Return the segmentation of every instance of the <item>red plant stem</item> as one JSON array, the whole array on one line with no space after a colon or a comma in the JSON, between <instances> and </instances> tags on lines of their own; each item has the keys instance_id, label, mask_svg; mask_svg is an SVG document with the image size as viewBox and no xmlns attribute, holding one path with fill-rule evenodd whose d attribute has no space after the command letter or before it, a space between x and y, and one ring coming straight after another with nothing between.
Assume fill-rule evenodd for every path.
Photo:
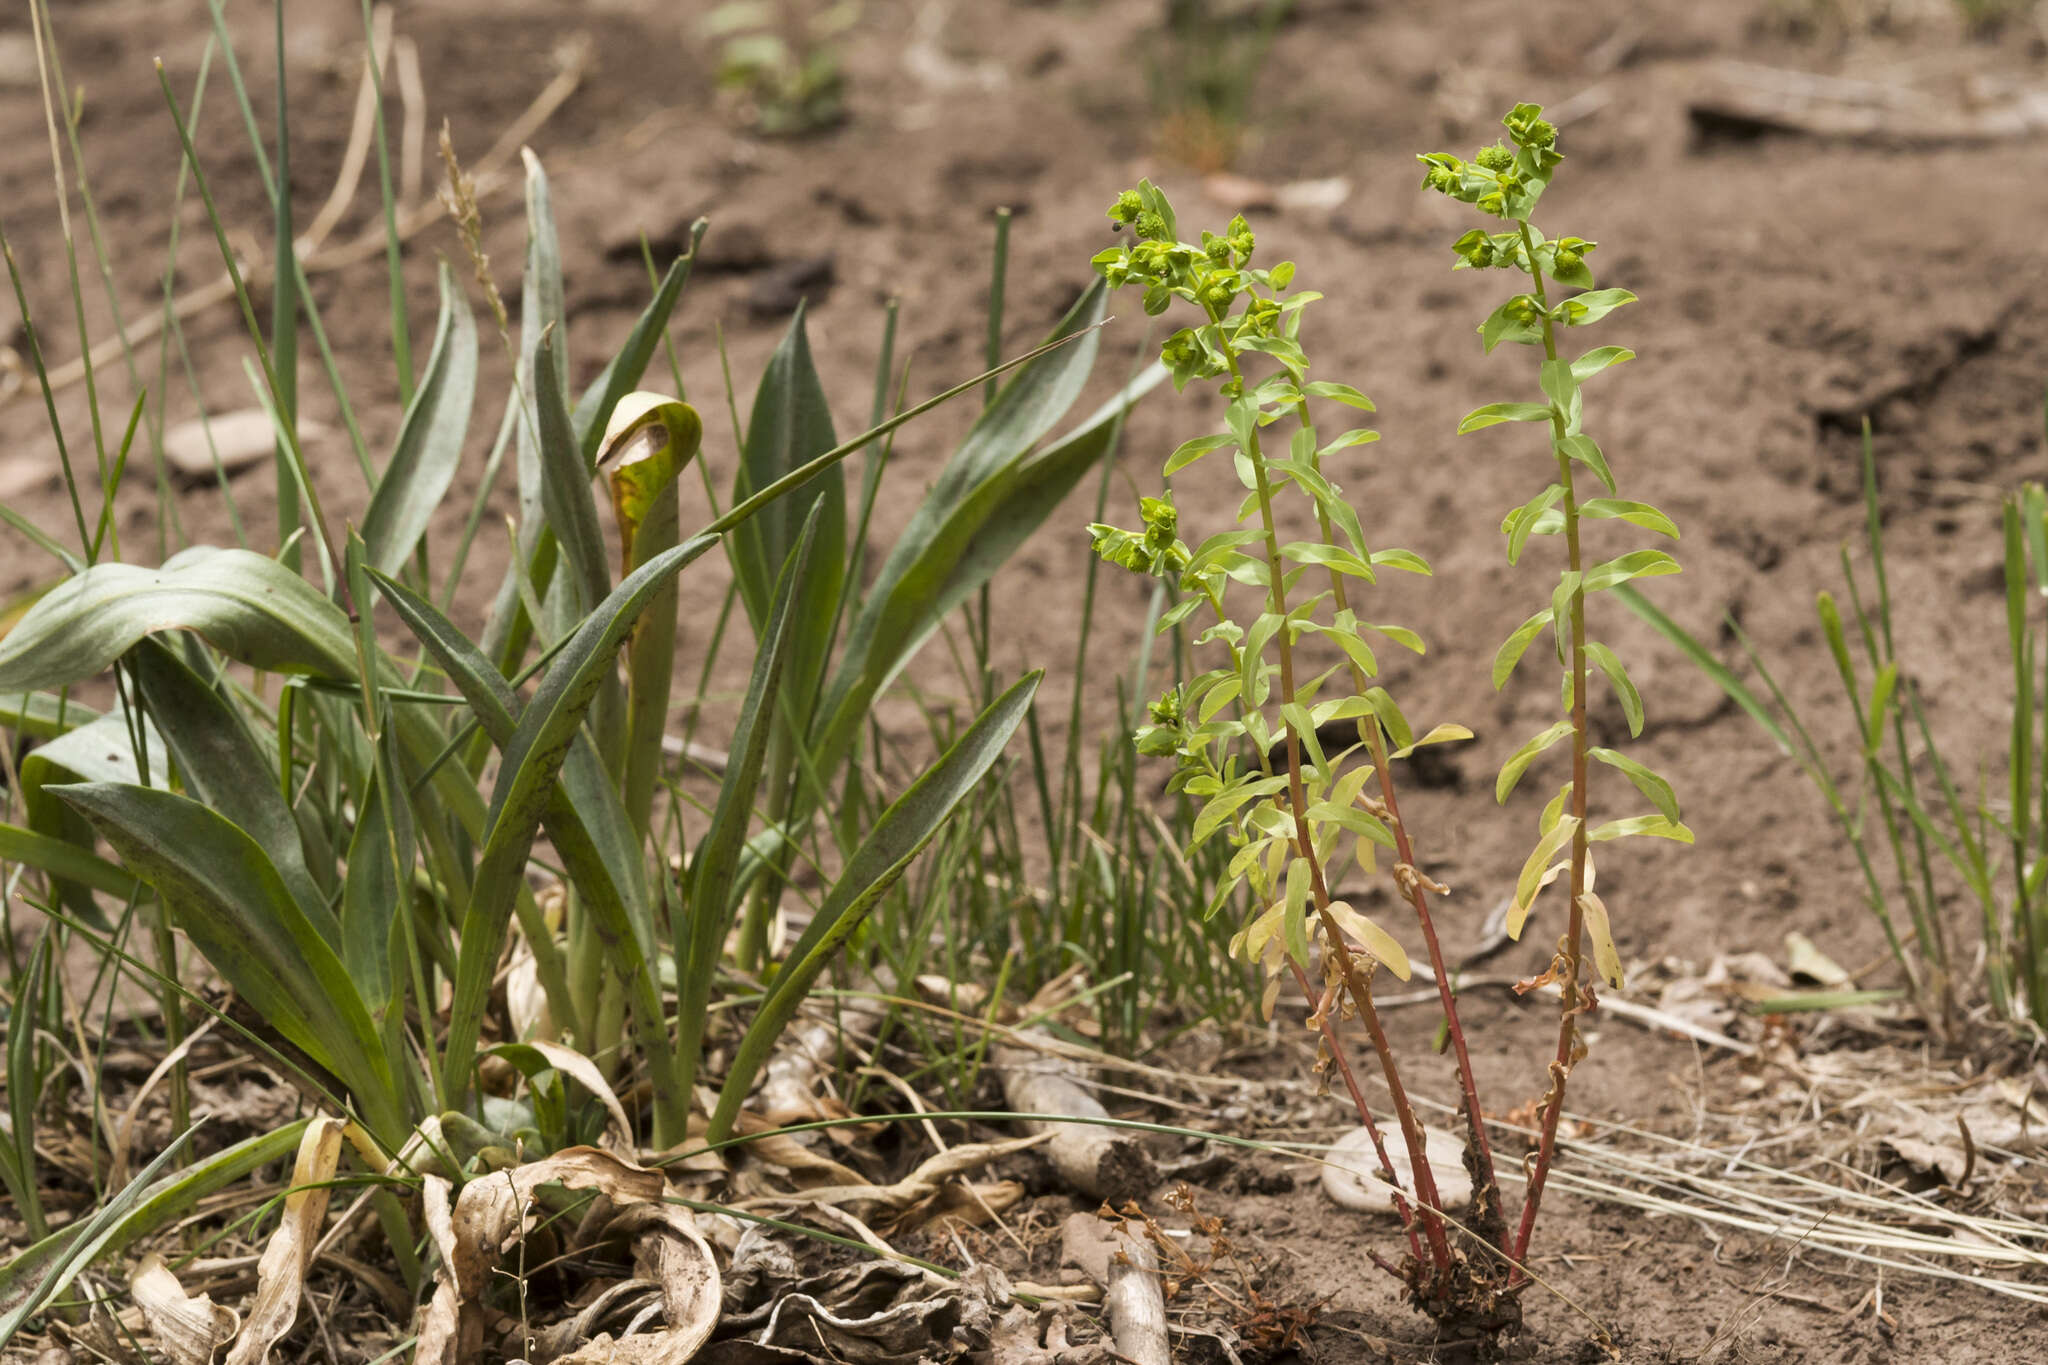
<instances>
[{"instance_id":1,"label":"red plant stem","mask_svg":"<svg viewBox=\"0 0 2048 1365\"><path fill-rule=\"evenodd\" d=\"M1483 1210L1489 1201L1499 1211L1499 1189L1466 1040L1450 983L1450 977L1421 882L1411 879L1400 881L1416 911L1441 1001L1468 1118L1468 1134L1474 1157L1474 1189ZM1394 779L1379 724L1365 717L1359 727L1375 767L1382 803L1386 808L1399 862L1413 868L1418 866L1413 844L1401 819ZM1333 601L1340 612L1350 609L1344 577L1333 569L1329 573ZM1325 542L1334 539L1329 514L1318 504L1316 516ZM1358 693L1366 691L1366 676L1354 660L1350 666Z\"/></svg>"},{"instance_id":2,"label":"red plant stem","mask_svg":"<svg viewBox=\"0 0 2048 1365\"><path fill-rule=\"evenodd\" d=\"M1573 591L1568 607L1571 645L1569 667L1573 686L1571 716L1573 730L1572 813L1578 821L1572 842L1569 923L1563 946L1565 965L1560 981L1561 1002L1559 1036L1544 1105L1538 1151L1529 1178L1522 1214L1511 1252L1510 1288L1527 1279L1523 1267L1547 1176L1555 1154L1556 1136L1577 1041L1576 1019L1581 1010L1579 985L1584 927L1583 896L1585 891L1588 847L1588 749L1586 635L1583 585ZM1552 412L1553 444L1563 491L1561 502L1569 571L1582 573L1580 521L1569 458L1555 447L1566 434L1562 415ZM1543 336L1547 359L1557 361L1554 327L1549 319L1546 290L1527 221L1519 225L1537 302L1544 314Z\"/></svg>"},{"instance_id":3,"label":"red plant stem","mask_svg":"<svg viewBox=\"0 0 2048 1365\"><path fill-rule=\"evenodd\" d=\"M1335 1022L1321 1006L1321 1001L1305 968L1290 959L1289 964L1311 1007L1316 1011L1322 1033L1329 1047L1331 1057L1355 1106L1393 1192L1393 1205L1409 1241L1411 1253L1418 1262L1422 1259L1422 1247L1416 1228L1414 1215L1401 1189L1389 1157L1382 1134L1363 1094L1335 1026Z\"/></svg>"},{"instance_id":4,"label":"red plant stem","mask_svg":"<svg viewBox=\"0 0 2048 1365\"><path fill-rule=\"evenodd\" d=\"M1425 890L1417 879L1399 879L1406 889L1420 924L1443 1010L1468 1119L1468 1135L1472 1143L1475 1163L1474 1191L1483 1202L1491 1195L1497 1209L1499 1194L1474 1073L1447 966L1428 906ZM1376 722L1366 725L1369 750L1376 766L1382 801L1386 808L1400 863L1415 867L1414 848L1400 816L1397 798L1381 732Z\"/></svg>"},{"instance_id":5,"label":"red plant stem","mask_svg":"<svg viewBox=\"0 0 2048 1365\"><path fill-rule=\"evenodd\" d=\"M1441 1201L1427 1156L1426 1141L1400 1081L1398 1067L1377 1016L1368 984L1344 945L1342 931L1328 911L1331 897L1307 822L1307 798L1301 775L1300 738L1291 723L1284 725L1287 750L1288 794L1298 854L1310 868L1314 898L1328 947L1374 1044L1410 1156L1417 1197L1423 1206L1423 1226L1438 1273L1448 1273L1454 1262L1444 1227ZM1254 473L1256 500L1260 510L1269 583L1270 606L1275 615L1285 618L1288 612L1285 589L1286 577L1272 505L1272 488L1254 426L1249 447L1243 451ZM1275 633L1280 672L1280 697L1289 704L1297 697L1293 653L1287 628ZM1245 379L1234 354L1224 352L1230 374L1241 390ZM1220 321L1220 314L1211 308L1211 319Z\"/></svg>"}]
</instances>

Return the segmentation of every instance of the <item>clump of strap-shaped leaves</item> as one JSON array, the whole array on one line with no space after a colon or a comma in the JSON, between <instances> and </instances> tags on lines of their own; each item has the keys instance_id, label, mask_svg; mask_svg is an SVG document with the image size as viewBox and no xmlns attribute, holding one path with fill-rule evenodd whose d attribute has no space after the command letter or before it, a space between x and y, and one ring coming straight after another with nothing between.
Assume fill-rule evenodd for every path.
<instances>
[{"instance_id":1,"label":"clump of strap-shaped leaves","mask_svg":"<svg viewBox=\"0 0 2048 1365\"><path fill-rule=\"evenodd\" d=\"M1592 845L1645 835L1691 843L1670 784L1637 759L1593 743L1588 716L1590 674L1597 669L1618 701L1632 736L1643 730L1643 700L1616 653L1589 633L1587 599L1634 579L1679 572L1679 563L1662 548L1637 548L1589 563L1590 522L1605 521L1676 540L1678 529L1667 515L1647 503L1622 499L1606 456L1585 429L1582 385L1634 353L1620 346L1601 346L1567 360L1559 351L1564 331L1594 323L1635 298L1625 289L1598 289L1585 259L1596 243L1570 236L1547 238L1530 219L1561 158L1554 130L1534 104L1519 104L1503 120L1509 139L1481 149L1470 162L1447 154L1424 155L1425 185L1505 223L1504 230L1472 229L1456 241L1457 269L1513 269L1527 276L1529 286L1492 311L1479 330L1488 353L1504 342L1541 348L1540 401L1490 403L1472 412L1458 425L1461 434L1515 421L1546 425L1554 478L1502 522L1510 563L1519 563L1536 535L1561 539L1564 562L1546 605L1517 627L1496 653L1491 675L1496 688L1503 686L1535 642L1548 631L1561 672L1561 718L1519 746L1500 769L1495 796L1503 803L1533 764L1558 745L1569 745L1570 773L1540 812L1537 840L1519 876L1507 928L1518 937L1542 889L1562 876L1568 887L1568 920L1548 968L1522 990L1555 984L1561 994L1559 1037L1541 1107L1540 1140L1518 1229L1507 1248L1518 1281L1552 1158L1569 1073L1586 1052L1577 1021L1598 1005L1594 982L1581 978L1588 948L1599 979L1618 990L1624 981L1608 910L1597 891ZM1591 776L1596 763L1622 774L1653 809L1594 824ZM1589 478L1606 494L1585 498Z\"/></svg>"},{"instance_id":2,"label":"clump of strap-shaped leaves","mask_svg":"<svg viewBox=\"0 0 2048 1365\"><path fill-rule=\"evenodd\" d=\"M1440 1198L1424 1135L1372 997L1379 970L1410 978L1410 956L1397 937L1333 893L1348 866L1370 876L1383 867L1412 911L1440 994L1467 1119L1468 1159L1479 1195L1474 1231L1495 1247L1502 1237L1499 1199L1474 1079L1429 901L1446 890L1422 870L1412 834L1401 818L1393 764L1422 745L1470 738L1465 727L1441 724L1418 738L1392 696L1375 682L1382 648L1424 649L1415 631L1360 618L1357 601L1385 570L1428 573L1426 562L1407 550L1371 547L1329 464L1377 438L1370 429L1318 430L1316 410L1373 410L1365 395L1345 383L1311 380L1298 332L1311 291L1287 293L1294 266L1252 267L1256 238L1242 217L1195 243L1180 240L1167 196L1145 181L1108 210L1139 239L1094 258L1111 285L1142 287L1147 312L1162 313L1178 298L1198 310L1201 320L1167 338L1162 358L1177 386L1211 380L1227 400L1224 429L1183 442L1165 461L1165 477L1226 451L1245 490L1239 522L1188 547L1171 493L1142 499L1143 528L1092 527L1096 550L1113 563L1166 579L1184 595L1159 628L1208 618L1195 643L1215 650L1219 664L1167 690L1135 737L1140 751L1176 760L1171 785L1203 803L1192 834L1196 844L1223 835L1236 849L1209 913L1248 891L1251 912L1231 949L1264 967L1268 1013L1290 979L1311 1002L1310 1026L1321 1032L1319 1068L1333 1067L1349 1092L1389 1179L1394 1165L1338 1034L1341 1019L1362 1021L1385 1078L1415 1182L1395 1200L1410 1248L1400 1274L1418 1304L1437 1317L1499 1325L1492 1285L1476 1273ZM1313 538L1283 540L1279 520L1297 498L1313 518ZM1311 656L1334 662L1311 676Z\"/></svg>"}]
</instances>

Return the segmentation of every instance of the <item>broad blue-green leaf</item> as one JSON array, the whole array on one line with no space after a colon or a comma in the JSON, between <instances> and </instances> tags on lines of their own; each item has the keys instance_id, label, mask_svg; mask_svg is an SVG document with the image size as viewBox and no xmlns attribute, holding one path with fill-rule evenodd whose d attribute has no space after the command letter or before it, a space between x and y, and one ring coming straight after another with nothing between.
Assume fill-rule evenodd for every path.
<instances>
[{"instance_id":1,"label":"broad blue-green leaf","mask_svg":"<svg viewBox=\"0 0 2048 1365\"><path fill-rule=\"evenodd\" d=\"M818 511L817 552L808 558L807 578L797 584L797 626L786 661L792 698L798 707L808 707L827 663L835 612L843 585L846 560L846 519L843 465L834 465L800 488L763 507L729 534L727 546L748 615L758 635L768 621L778 572L787 563L815 507ZM800 305L762 376L751 411L733 495L735 504L839 445L808 342L804 308Z\"/></svg>"},{"instance_id":2,"label":"broad blue-green leaf","mask_svg":"<svg viewBox=\"0 0 2048 1365\"><path fill-rule=\"evenodd\" d=\"M406 412L390 459L382 472L362 523L361 534L367 548L367 562L388 573L397 573L409 559L452 484L462 453L474 400L479 352L473 315L446 261L439 264L440 318L427 366Z\"/></svg>"},{"instance_id":3,"label":"broad blue-green leaf","mask_svg":"<svg viewBox=\"0 0 2048 1365\"><path fill-rule=\"evenodd\" d=\"M567 323L558 234L552 209L550 183L536 156L522 147L525 181L527 242L520 301L519 402L522 398L526 409L515 425L520 534L523 551L529 557L546 520L542 508L543 477L538 440L537 414L534 409L536 368L543 363L553 366L560 391L568 391ZM553 338L553 344L543 356L542 338Z\"/></svg>"},{"instance_id":4,"label":"broad blue-green leaf","mask_svg":"<svg viewBox=\"0 0 2048 1365\"><path fill-rule=\"evenodd\" d=\"M924 775L880 815L773 979L759 1011L736 1050L706 1135L714 1142L728 1135L763 1063L819 974L992 766L1027 713L1042 674L1027 674L994 701Z\"/></svg>"},{"instance_id":5,"label":"broad blue-green leaf","mask_svg":"<svg viewBox=\"0 0 2048 1365\"><path fill-rule=\"evenodd\" d=\"M298 824L272 775L278 770L274 748L267 753L222 687L202 679L160 640L144 639L130 652L129 660L150 713L177 764L184 791L256 840L301 908L319 924L328 913L327 899L306 861Z\"/></svg>"},{"instance_id":6,"label":"broad blue-green leaf","mask_svg":"<svg viewBox=\"0 0 2048 1365\"><path fill-rule=\"evenodd\" d=\"M373 1020L382 1026L397 998L394 935L410 925L413 878L417 848L411 805L403 786L404 769L387 716L378 740L381 751L365 792L350 843L344 877L340 917L340 949L345 966ZM398 781L387 791L382 774L391 773Z\"/></svg>"},{"instance_id":7,"label":"broad blue-green leaf","mask_svg":"<svg viewBox=\"0 0 2048 1365\"><path fill-rule=\"evenodd\" d=\"M549 528L554 532L575 596L569 599L575 615L586 613L607 595L611 580L591 482L591 468L582 453L572 427L553 357L555 339L543 338L539 350L536 381L543 505Z\"/></svg>"},{"instance_id":8,"label":"broad blue-green leaf","mask_svg":"<svg viewBox=\"0 0 2048 1365\"><path fill-rule=\"evenodd\" d=\"M403 1104L378 1033L333 945L339 938L338 924L324 905L317 917L296 904L261 845L222 816L188 798L146 787L88 782L54 790L88 817L134 872L162 893L176 920L211 965L274 1029L346 1084L379 1142L393 1150L403 1131Z\"/></svg>"},{"instance_id":9,"label":"broad blue-green leaf","mask_svg":"<svg viewBox=\"0 0 2048 1365\"><path fill-rule=\"evenodd\" d=\"M10 824L0 823L0 860L42 870L55 879L102 892L124 901L141 893L134 877L75 842Z\"/></svg>"},{"instance_id":10,"label":"broad blue-green leaf","mask_svg":"<svg viewBox=\"0 0 2048 1365\"><path fill-rule=\"evenodd\" d=\"M0 697L0 727L17 732L24 737L38 741L47 741L99 719L100 711L56 692L37 691Z\"/></svg>"},{"instance_id":11,"label":"broad blue-green leaf","mask_svg":"<svg viewBox=\"0 0 2048 1365\"><path fill-rule=\"evenodd\" d=\"M56 784L74 781L144 782L127 713L122 708L37 746L20 759L18 770L23 807L29 832L72 848L79 857L93 857L97 838L90 823L51 792ZM89 924L103 927L109 923L90 892L98 884L60 876L53 888L66 909ZM165 746L145 708L139 719L143 750L153 756L149 774L152 785L168 787Z\"/></svg>"},{"instance_id":12,"label":"broad blue-green leaf","mask_svg":"<svg viewBox=\"0 0 2048 1365\"><path fill-rule=\"evenodd\" d=\"M94 566L53 588L0 642L0 694L63 686L97 676L144 636L171 629L193 630L227 656L267 671L316 674L341 680L354 676L354 647L345 615L310 583L267 557L244 550L195 547L176 555L158 570L111 562Z\"/></svg>"},{"instance_id":13,"label":"broad blue-green leaf","mask_svg":"<svg viewBox=\"0 0 2048 1365\"><path fill-rule=\"evenodd\" d=\"M640 313L622 346L576 403L570 420L587 463L593 466L614 407L620 399L639 386L640 380L661 343L680 292L690 276L701 227L692 224L693 251L672 261L648 306Z\"/></svg>"},{"instance_id":14,"label":"broad blue-green leaf","mask_svg":"<svg viewBox=\"0 0 2048 1365\"><path fill-rule=\"evenodd\" d=\"M1034 454L1030 448L1072 403L1086 379L1098 342L1092 332L1022 367L970 431L884 561L849 630L813 738L821 768L832 769L849 753L874 697L892 680L950 611L981 586L1107 452L1128 407L1166 376L1162 368L1153 365L1071 432ZM1098 281L1054 331L1058 337L1093 326L1101 316L1104 298Z\"/></svg>"},{"instance_id":15,"label":"broad blue-green leaf","mask_svg":"<svg viewBox=\"0 0 2048 1365\"><path fill-rule=\"evenodd\" d=\"M541 818L582 721L616 660L616 653L644 609L670 577L718 542L715 536L698 536L650 561L620 584L582 623L562 647L506 746L486 821L483 853L462 928L462 950L457 965L443 1073L444 1089L452 1099L466 1094L486 996Z\"/></svg>"}]
</instances>

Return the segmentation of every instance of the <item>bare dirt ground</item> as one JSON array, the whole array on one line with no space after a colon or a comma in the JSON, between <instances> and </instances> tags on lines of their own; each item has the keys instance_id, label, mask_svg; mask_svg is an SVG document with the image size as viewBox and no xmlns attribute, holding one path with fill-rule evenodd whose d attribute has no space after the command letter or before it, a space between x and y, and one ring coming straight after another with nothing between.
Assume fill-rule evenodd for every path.
<instances>
[{"instance_id":1,"label":"bare dirt ground","mask_svg":"<svg viewBox=\"0 0 2048 1365\"><path fill-rule=\"evenodd\" d=\"M1870 138L1750 137L1688 114L1734 60L1915 86L1962 107L1989 82L2043 79L2043 41L2027 22L1972 41L1945 5L1726 3L1403 5L1305 0L1277 37L1239 170L1276 183L1341 175L1351 191L1335 209L1253 214L1265 256L1299 261L1299 284L1324 291L1305 333L1320 376L1353 382L1376 398L1383 433L1345 480L1379 537L1428 556L1435 579L1389 587L1377 613L1422 628L1432 649L1389 680L1414 716L1465 721L1480 737L1410 813L1435 875L1459 891L1447 932L1467 944L1521 863L1537 796L1494 806L1488 776L1555 703L1540 685L1490 690L1487 660L1538 599L1505 565L1494 527L1544 480L1543 450L1498 432L1457 439L1457 417L1481 402L1533 394L1533 367L1483 355L1472 329L1497 300L1497 280L1450 274L1449 242L1470 225L1417 189L1416 151L1476 147L1517 98L1572 108L1545 226L1599 240L1599 279L1642 297L1601 332L1640 353L1590 395L1593 424L1627 488L1681 521L1685 575L1654 584L1657 602L1734 657L1721 617L1738 617L1799 703L1832 718L1837 684L1814 628L1813 593L1840 586L1836 554L1860 529L1859 421L1874 422L1900 640L1948 753L1995 753L2006 721L1998 498L2022 478L2046 475L2041 400L2048 373L2048 183L2039 139L1927 139L1910 126ZM430 116L473 161L555 75L565 40L588 38L588 68L575 92L530 139L555 181L579 386L623 335L647 293L638 235L671 252L700 212L712 228L673 335L721 482L732 469L713 327L748 384L788 318L787 267L830 256L829 278L809 284L813 343L843 432L865 418L885 298L900 298L914 397L979 369L991 210L1015 210L1008 338L1013 350L1038 337L1087 280L1087 257L1111 241L1102 206L1142 174L1170 189L1185 226L1229 217L1198 174L1161 155L1139 56L1158 4L870 1L848 52L850 121L798 142L750 139L717 103L693 7L627 0L581 5L434 0L403 7L397 28L417 42ZM1909 1274L1884 1275L1879 1315L1865 1299L1877 1274L1756 1237L1559 1197L1546 1210L1527 1348L1542 1362L1599 1358L1577 1309L1610 1327L1629 1361L1947 1362L2048 1359L2042 1309ZM1596 625L1631 662L1651 715L1639 751L1679 789L1698 847L1621 853L1601 865L1623 957L1644 965L1780 947L1795 928L1853 968L1882 955L1846 850L1791 761L1644 626L1619 613ZM56 15L70 78L86 92L80 137L122 310L131 321L158 307L178 149L149 59L187 101L208 28L197 0L74 0ZM1306 1173L1293 1188L1217 1184L1201 1201L1271 1260L1270 1295L1322 1308L1310 1356L1333 1362L1427 1355L1427 1333L1363 1259L1397 1235L1330 1208ZM1742 1065L1612 1022L1573 1081L1575 1110L1683 1134L1742 1090ZM0 72L0 212L53 361L77 355L33 65ZM354 0L297 0L287 49L295 130L292 191L303 224L328 193L347 133L362 35ZM997 580L1000 664L1067 667L1087 543L1078 499ZM398 426L378 261L315 275L315 293L373 452L386 452ZM72 519L33 386L0 406L0 498L60 537ZM1490 1094L1531 1100L1555 1023L1497 990L1468 997ZM267 213L224 83L208 94L200 146L225 216L265 252ZM238 316L223 305L185 323L206 404L247 407ZM1217 412L1162 392L1133 415L1123 457L1136 487L1153 488L1160 456ZM944 410L898 439L893 487L917 488L969 417ZM1111 581L1098 666L1121 667L1142 630L1143 584ZM515 182L484 197L485 243L509 291L523 233ZM467 268L445 223L409 244L412 321L423 349L437 252ZM275 98L263 6L228 6L257 109ZM154 554L156 501L145 473L123 490L119 528L130 559ZM209 233L188 200L178 270L185 289L219 273ZM0 541L0 597L23 591L54 567L12 534ZM183 488L177 504L191 539L228 535L217 490ZM258 549L273 544L267 467L234 482ZM1342 1125L1339 1110L1276 1091L1261 1126ZM1146 324L1130 300L1104 348L1105 384L1139 352ZM1180 502L1215 524L1238 496L1204 470L1179 485ZM320 470L339 518L365 500L339 440ZM464 624L476 625L503 550L486 534ZM74 458L89 447L82 386L58 397ZM478 453L436 528L455 535L482 464ZM124 413L133 392L117 365L101 372L103 411ZM333 427L337 416L308 365L306 415ZM1249 1068L1295 1075L1291 1034ZM1500 970L1533 971L1549 950L1538 932ZM912 500L883 499L876 539L892 539ZM367 187L334 240L373 226ZM95 338L111 335L95 281L86 281ZM1435 1024L1418 1009L1402 1020L1420 1047ZM487 337L485 395L506 370ZM28 32L19 6L0 22L10 44ZM193 411L191 392L173 380L173 417Z\"/></svg>"}]
</instances>

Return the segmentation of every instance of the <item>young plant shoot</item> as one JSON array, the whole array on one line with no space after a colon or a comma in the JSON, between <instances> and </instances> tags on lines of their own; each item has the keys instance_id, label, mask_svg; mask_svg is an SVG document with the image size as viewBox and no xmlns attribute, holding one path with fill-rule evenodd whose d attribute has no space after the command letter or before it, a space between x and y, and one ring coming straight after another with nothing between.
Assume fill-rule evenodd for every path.
<instances>
[{"instance_id":1,"label":"young plant shoot","mask_svg":"<svg viewBox=\"0 0 2048 1365\"><path fill-rule=\"evenodd\" d=\"M1236 849L1208 912L1214 914L1246 887L1254 908L1231 950L1265 969L1267 1013L1290 978L1311 1002L1310 1025L1321 1033L1318 1069L1336 1068L1388 1173L1386 1146L1339 1039L1340 1020L1362 1021L1382 1069L1415 1180L1395 1201L1410 1247L1400 1275L1417 1304L1441 1320L1496 1330L1512 1321L1515 1303L1498 1295L1497 1254L1473 1263L1442 1206L1421 1127L1372 999L1378 970L1410 978L1410 956L1393 934L1332 893L1347 864L1370 876L1383 865L1413 912L1441 998L1458 1075L1477 1208L1463 1226L1498 1254L1506 1232L1471 1068L1428 898L1446 891L1424 871L1401 815L1391 763L1423 745L1471 738L1464 726L1439 725L1417 739L1396 701L1373 680L1386 645L1422 652L1423 640L1409 628L1361 620L1353 596L1387 568L1427 574L1425 561L1405 549L1371 549L1357 514L1325 470L1325 461L1377 438L1359 427L1325 439L1315 424L1316 406L1373 410L1364 394L1344 383L1309 380L1298 330L1314 291L1288 292L1293 264L1254 269L1255 236L1242 217L1196 244L1180 240L1167 196L1146 181L1111 205L1109 216L1139 240L1094 258L1111 287L1141 286L1147 313L1163 313L1177 297L1199 310L1200 321L1169 336L1161 356L1177 387L1213 380L1227 401L1225 429L1188 440L1166 459L1165 477L1226 450L1245 490L1237 528L1218 531L1191 550L1181 539L1172 494L1142 499L1143 529L1092 526L1096 551L1115 564L1166 579L1185 596L1159 623L1170 630L1202 612L1210 622L1195 641L1218 652L1220 663L1159 697L1135 740L1140 751L1176 760L1171 786L1204 803L1192 832L1196 846L1222 833ZM1301 498L1314 518L1315 539L1281 540L1281 499ZM1338 663L1306 677L1309 639Z\"/></svg>"},{"instance_id":2,"label":"young plant shoot","mask_svg":"<svg viewBox=\"0 0 2048 1365\"><path fill-rule=\"evenodd\" d=\"M1503 520L1508 560L1518 564L1534 535L1561 537L1566 559L1547 604L1515 629L1495 655L1491 680L1502 687L1533 643L1548 630L1562 674L1561 719L1516 748L1497 775L1496 798L1503 803L1532 764L1553 746L1570 742L1571 774L1541 811L1537 841L1519 876L1507 929L1518 938L1542 889L1562 875L1568 883L1568 921L1548 969L1516 988L1523 992L1555 984L1561 996L1559 1036L1541 1109L1539 1146L1512 1246L1511 1282L1518 1282L1555 1144L1569 1073L1586 1052L1577 1020L1597 1007L1596 987L1581 977L1588 944L1599 979L1618 990L1624 981L1607 908L1597 893L1592 844L1645 835L1691 843L1670 783L1634 758L1593 744L1588 719L1589 670L1604 674L1634 736L1643 726L1642 699L1613 649L1589 636L1586 599L1634 579L1679 572L1679 562L1660 548L1635 549L1587 567L1584 542L1588 520L1612 520L1676 540L1672 519L1646 503L1621 499L1608 460L1584 427L1582 384L1634 355L1618 345L1598 347L1570 360L1560 358L1560 333L1596 322L1636 297L1624 289L1596 289L1585 258L1597 244L1575 237L1545 238L1530 219L1559 162L1555 131L1534 104L1519 104L1503 119L1510 141L1482 148L1470 163L1443 153L1424 155L1425 186L1507 223L1506 231L1470 230L1456 241L1457 269L1514 269L1528 276L1530 286L1495 309L1479 329L1488 353L1504 341L1543 348L1538 380L1545 401L1487 403L1460 421L1460 434L1512 422L1547 423L1555 479ZM1592 825L1590 769L1595 761L1617 770L1647 799L1653 811ZM1607 496L1582 499L1582 475L1597 480ZM1553 299L1553 287L1581 292Z\"/></svg>"}]
</instances>

